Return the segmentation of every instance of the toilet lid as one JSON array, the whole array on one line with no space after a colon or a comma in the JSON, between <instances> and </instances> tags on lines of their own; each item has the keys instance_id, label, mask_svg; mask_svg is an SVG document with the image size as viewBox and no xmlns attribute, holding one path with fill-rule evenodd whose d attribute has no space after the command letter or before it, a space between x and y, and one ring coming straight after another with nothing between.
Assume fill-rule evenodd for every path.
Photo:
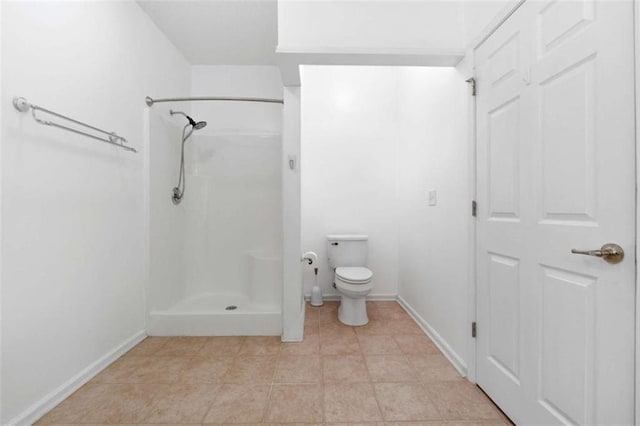
<instances>
[{"instance_id":1,"label":"toilet lid","mask_svg":"<svg viewBox=\"0 0 640 426\"><path fill-rule=\"evenodd\" d=\"M342 279L348 282L356 283L369 281L372 278L373 274L368 268L360 267L340 267L336 269L336 274Z\"/></svg>"}]
</instances>

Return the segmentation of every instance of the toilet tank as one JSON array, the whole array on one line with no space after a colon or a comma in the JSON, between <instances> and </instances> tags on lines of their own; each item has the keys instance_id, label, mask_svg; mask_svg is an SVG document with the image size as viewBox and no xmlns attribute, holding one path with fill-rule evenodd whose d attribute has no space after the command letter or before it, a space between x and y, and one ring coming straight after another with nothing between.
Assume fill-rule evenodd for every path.
<instances>
[{"instance_id":1,"label":"toilet tank","mask_svg":"<svg viewBox=\"0 0 640 426\"><path fill-rule=\"evenodd\" d=\"M328 258L329 264L332 268L345 267L366 266L368 246L367 248L368 236L366 235L335 234L333 235L327 235L328 251Z\"/></svg>"}]
</instances>

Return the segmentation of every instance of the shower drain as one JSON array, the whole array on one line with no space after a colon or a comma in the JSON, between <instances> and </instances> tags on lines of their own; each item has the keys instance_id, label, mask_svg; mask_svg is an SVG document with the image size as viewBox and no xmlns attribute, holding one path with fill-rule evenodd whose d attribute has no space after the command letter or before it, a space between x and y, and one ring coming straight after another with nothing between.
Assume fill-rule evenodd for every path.
<instances>
[{"instance_id":1,"label":"shower drain","mask_svg":"<svg viewBox=\"0 0 640 426\"><path fill-rule=\"evenodd\" d=\"M225 306L225 310L236 310L237 308L238 307L234 305L230 305L226 307Z\"/></svg>"}]
</instances>

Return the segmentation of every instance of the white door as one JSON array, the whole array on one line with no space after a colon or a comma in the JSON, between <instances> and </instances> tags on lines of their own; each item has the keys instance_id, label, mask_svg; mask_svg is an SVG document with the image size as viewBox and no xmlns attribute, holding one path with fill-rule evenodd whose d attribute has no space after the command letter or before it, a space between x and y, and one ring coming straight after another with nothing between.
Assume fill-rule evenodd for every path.
<instances>
[{"instance_id":1,"label":"white door","mask_svg":"<svg viewBox=\"0 0 640 426\"><path fill-rule=\"evenodd\" d=\"M634 424L635 171L634 112L633 1L528 1L523 4L476 52L478 91L477 103L478 169L478 283L477 382L517 424ZM603 258L571 253L571 249L594 250L606 243L619 243L627 256L618 264L607 263Z\"/></svg>"}]
</instances>

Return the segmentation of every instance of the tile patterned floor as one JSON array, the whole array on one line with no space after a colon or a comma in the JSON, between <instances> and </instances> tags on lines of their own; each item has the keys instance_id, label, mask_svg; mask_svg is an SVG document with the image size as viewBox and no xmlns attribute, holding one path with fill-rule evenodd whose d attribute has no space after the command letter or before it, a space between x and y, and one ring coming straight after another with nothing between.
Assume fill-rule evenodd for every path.
<instances>
[{"instance_id":1,"label":"tile patterned floor","mask_svg":"<svg viewBox=\"0 0 640 426\"><path fill-rule=\"evenodd\" d=\"M257 423L340 424L401 425L504 426L510 423L480 390L463 379L396 302L368 302L370 323L362 327L347 327L337 321L337 303L329 302L319 308L307 306L304 343L281 343L279 337L195 337L147 338L46 415L36 424L248 424Z\"/></svg>"}]
</instances>

